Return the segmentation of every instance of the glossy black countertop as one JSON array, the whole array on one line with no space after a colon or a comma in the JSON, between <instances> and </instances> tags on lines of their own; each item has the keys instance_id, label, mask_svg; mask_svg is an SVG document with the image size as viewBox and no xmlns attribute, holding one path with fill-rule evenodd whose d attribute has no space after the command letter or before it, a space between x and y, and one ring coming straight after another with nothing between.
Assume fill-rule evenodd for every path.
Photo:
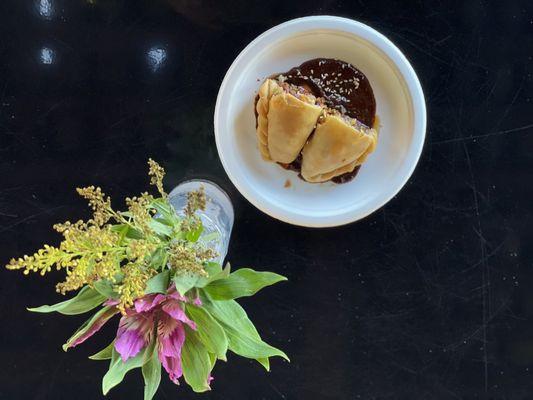
<instances>
[{"instance_id":1,"label":"glossy black countertop","mask_svg":"<svg viewBox=\"0 0 533 400\"><path fill-rule=\"evenodd\" d=\"M146 159L151 156L166 166L168 189L188 177L208 177L227 190L235 206L236 220L228 258L234 266L250 266L282 273L290 280L243 302L265 339L290 354L291 364L275 359L269 374L252 362L232 356L214 370L213 392L197 396L185 385L176 388L164 375L157 399L274 399L533 399L533 6L531 1L352 1L320 0L255 2L184 0L86 0L5 0L0 3L0 261L31 252L44 243L58 243L51 224L68 219L88 218L88 210L73 188L94 183L117 199L146 190ZM212 123L216 95L225 71L242 48L261 32L287 19L314 14L330 14L354 18L376 28L395 42L411 61L422 82L428 106L428 135L419 167L404 189L385 207L357 223L333 229L306 229L281 223L256 210L233 188L217 156ZM45 279L0 269L0 299L1 399L101 399L100 381L108 365L87 360L87 356L106 345L116 331L110 326L79 348L63 353L60 346L86 318L28 313L24 308L60 300L53 287L62 274L52 273ZM141 399L142 376L136 371L108 395L109 399Z\"/></svg>"}]
</instances>

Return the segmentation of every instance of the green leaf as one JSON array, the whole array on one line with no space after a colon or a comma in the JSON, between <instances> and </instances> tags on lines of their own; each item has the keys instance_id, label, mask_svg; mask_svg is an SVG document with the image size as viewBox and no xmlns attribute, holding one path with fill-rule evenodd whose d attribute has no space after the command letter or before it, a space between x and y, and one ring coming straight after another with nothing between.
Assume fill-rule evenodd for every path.
<instances>
[{"instance_id":1,"label":"green leaf","mask_svg":"<svg viewBox=\"0 0 533 400\"><path fill-rule=\"evenodd\" d=\"M156 198L151 204L152 207L156 210L158 214L167 220L174 221L176 218L176 214L174 210L170 204L169 205L168 201L162 198Z\"/></svg>"},{"instance_id":2,"label":"green leaf","mask_svg":"<svg viewBox=\"0 0 533 400\"><path fill-rule=\"evenodd\" d=\"M253 295L263 288L272 285L281 281L286 281L287 278L271 272L260 272L247 268L243 268L234 272L227 278L214 281L204 288L205 290L213 300L229 300Z\"/></svg>"},{"instance_id":3,"label":"green leaf","mask_svg":"<svg viewBox=\"0 0 533 400\"><path fill-rule=\"evenodd\" d=\"M204 287L216 280L227 278L230 274L230 270L231 268L228 262L223 270L219 263L213 262L208 262L204 267L209 276L205 277L199 277L199 278L195 285L197 287Z\"/></svg>"},{"instance_id":4,"label":"green leaf","mask_svg":"<svg viewBox=\"0 0 533 400\"><path fill-rule=\"evenodd\" d=\"M217 360L217 358L216 354L210 353L209 352L209 356L211 364L211 371L213 370Z\"/></svg>"},{"instance_id":5,"label":"green leaf","mask_svg":"<svg viewBox=\"0 0 533 400\"><path fill-rule=\"evenodd\" d=\"M119 295L118 293L114 291L113 286L113 285L110 281L106 280L100 280L98 281L93 283L93 286L99 293L107 298L111 298L116 299L120 296Z\"/></svg>"},{"instance_id":6,"label":"green leaf","mask_svg":"<svg viewBox=\"0 0 533 400\"><path fill-rule=\"evenodd\" d=\"M173 279L177 290L181 295L183 295L192 288L196 286L197 281L199 280L199 276L188 273L181 274L176 274Z\"/></svg>"},{"instance_id":7,"label":"green leaf","mask_svg":"<svg viewBox=\"0 0 533 400\"><path fill-rule=\"evenodd\" d=\"M89 357L89 359L94 360L107 360L112 358L112 354L115 342L115 340L113 340L107 347L95 354Z\"/></svg>"},{"instance_id":8,"label":"green leaf","mask_svg":"<svg viewBox=\"0 0 533 400\"><path fill-rule=\"evenodd\" d=\"M235 300L225 301L211 301L204 295L202 297L203 307L216 319L220 322L226 332L229 342L228 349L241 356L258 360L268 371L268 358L274 356L279 356L289 361L288 357L284 352L269 345L262 340L255 327L242 307Z\"/></svg>"},{"instance_id":9,"label":"green leaf","mask_svg":"<svg viewBox=\"0 0 533 400\"><path fill-rule=\"evenodd\" d=\"M215 354L220 359L226 361L226 354L228 347L228 340L224 330L220 324L204 309L187 303L186 308L186 314L197 324L197 334L199 339L204 345L208 351Z\"/></svg>"},{"instance_id":10,"label":"green leaf","mask_svg":"<svg viewBox=\"0 0 533 400\"><path fill-rule=\"evenodd\" d=\"M172 234L172 227L166 224L161 223L161 222L156 219L152 218L154 219L151 219L148 225L157 235L161 236L170 237Z\"/></svg>"},{"instance_id":11,"label":"green leaf","mask_svg":"<svg viewBox=\"0 0 533 400\"><path fill-rule=\"evenodd\" d=\"M76 341L82 341L91 336L96 332L111 318L119 312L113 305L104 307L83 324L68 340L62 347L64 351L66 351L75 344Z\"/></svg>"},{"instance_id":12,"label":"green leaf","mask_svg":"<svg viewBox=\"0 0 533 400\"><path fill-rule=\"evenodd\" d=\"M266 371L270 371L270 365L269 358L257 358L256 360L264 367Z\"/></svg>"},{"instance_id":13,"label":"green leaf","mask_svg":"<svg viewBox=\"0 0 533 400\"><path fill-rule=\"evenodd\" d=\"M119 224L117 225L111 225L111 226L110 230L119 234L120 237L118 243L121 244L123 243L123 240L128 230L128 226L125 224Z\"/></svg>"},{"instance_id":14,"label":"green leaf","mask_svg":"<svg viewBox=\"0 0 533 400\"><path fill-rule=\"evenodd\" d=\"M162 272L149 279L147 282L145 293L147 294L158 293L166 294L169 286L170 272L166 270Z\"/></svg>"},{"instance_id":15,"label":"green leaf","mask_svg":"<svg viewBox=\"0 0 533 400\"><path fill-rule=\"evenodd\" d=\"M145 384L144 389L144 400L152 400L156 393L161 381L161 364L158 357L158 353L155 339L147 350L146 350L144 363L142 367L142 372Z\"/></svg>"},{"instance_id":16,"label":"green leaf","mask_svg":"<svg viewBox=\"0 0 533 400\"><path fill-rule=\"evenodd\" d=\"M65 301L52 305L45 305L35 308L28 308L29 311L41 313L58 312L65 315L75 315L87 312L101 305L107 298L94 289L87 286L81 289L75 297Z\"/></svg>"},{"instance_id":17,"label":"green leaf","mask_svg":"<svg viewBox=\"0 0 533 400\"><path fill-rule=\"evenodd\" d=\"M171 227L173 227L172 221L167 218L168 217L157 216L152 219L164 225Z\"/></svg>"},{"instance_id":18,"label":"green leaf","mask_svg":"<svg viewBox=\"0 0 533 400\"><path fill-rule=\"evenodd\" d=\"M109 391L123 380L127 372L135 368L139 368L143 365L144 361L145 350L138 353L137 356L130 358L125 362L123 362L118 352L113 348L112 356L109 369L103 378L102 387L103 394L106 395Z\"/></svg>"},{"instance_id":19,"label":"green leaf","mask_svg":"<svg viewBox=\"0 0 533 400\"><path fill-rule=\"evenodd\" d=\"M187 232L185 236L187 241L192 242L197 242L200 237L202 232L203 232L203 225L200 225L198 228Z\"/></svg>"},{"instance_id":20,"label":"green leaf","mask_svg":"<svg viewBox=\"0 0 533 400\"><path fill-rule=\"evenodd\" d=\"M130 239L142 239L143 237L142 233L134 228L126 224L118 224L116 225L112 225L111 228L112 231L120 233L122 237L126 237Z\"/></svg>"},{"instance_id":21,"label":"green leaf","mask_svg":"<svg viewBox=\"0 0 533 400\"><path fill-rule=\"evenodd\" d=\"M151 268L158 270L165 266L167 258L168 258L168 254L165 248L161 247L159 247L150 255L149 264Z\"/></svg>"},{"instance_id":22,"label":"green leaf","mask_svg":"<svg viewBox=\"0 0 533 400\"><path fill-rule=\"evenodd\" d=\"M185 342L182 348L182 363L183 373L185 380L196 393L204 392L210 389L208 380L211 369L211 361L207 350L198 338L196 334L193 330L186 328L186 337Z\"/></svg>"},{"instance_id":23,"label":"green leaf","mask_svg":"<svg viewBox=\"0 0 533 400\"><path fill-rule=\"evenodd\" d=\"M290 361L287 355L282 351L266 343L259 338L255 338L248 333L250 332L241 332L225 325L226 332L229 340L229 349L235 353L244 357L258 360L263 365L265 365L264 360L274 356L279 356L288 361Z\"/></svg>"}]
</instances>

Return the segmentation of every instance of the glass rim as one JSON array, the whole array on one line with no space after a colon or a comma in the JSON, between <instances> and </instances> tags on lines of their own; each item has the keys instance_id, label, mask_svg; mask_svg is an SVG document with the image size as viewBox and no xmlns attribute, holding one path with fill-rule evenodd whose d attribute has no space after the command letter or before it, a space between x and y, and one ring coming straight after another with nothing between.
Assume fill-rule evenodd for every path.
<instances>
[{"instance_id":1,"label":"glass rim","mask_svg":"<svg viewBox=\"0 0 533 400\"><path fill-rule=\"evenodd\" d=\"M184 184L191 183L199 182L200 183L206 183L211 185L218 189L228 201L233 211L234 211L234 209L233 204L229 195L228 194L220 185L213 181L206 178L192 178L194 179L189 179L182 181L175 186L169 193L168 196L170 197L175 190L180 186Z\"/></svg>"}]
</instances>

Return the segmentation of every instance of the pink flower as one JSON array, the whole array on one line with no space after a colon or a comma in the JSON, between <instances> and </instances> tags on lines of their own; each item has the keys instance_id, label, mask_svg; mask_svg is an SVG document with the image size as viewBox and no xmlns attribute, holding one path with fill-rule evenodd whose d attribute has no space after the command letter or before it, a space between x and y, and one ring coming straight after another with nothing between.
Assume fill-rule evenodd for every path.
<instances>
[{"instance_id":1,"label":"pink flower","mask_svg":"<svg viewBox=\"0 0 533 400\"><path fill-rule=\"evenodd\" d=\"M185 340L185 331L183 323L196 331L196 324L186 316L182 304L188 300L173 289L168 295L155 294L145 296L135 301L134 310L130 310L126 316L122 316L117 333L117 338L115 344L116 351L120 354L123 361L135 356L153 340L154 331L157 336L158 356L173 383L179 384L178 379L182 376L181 355L181 349ZM154 330L154 323L158 324Z\"/></svg>"},{"instance_id":2,"label":"pink flower","mask_svg":"<svg viewBox=\"0 0 533 400\"><path fill-rule=\"evenodd\" d=\"M135 301L133 308L128 310L121 318L118 329L115 344L115 349L120 355L123 361L135 356L155 339L153 335L157 336L158 358L174 383L179 384L178 380L182 375L181 352L185 339L185 329L184 324L188 325L191 329L196 330L196 323L189 319L185 313L183 307L184 303L191 301L178 293L172 286L167 295L157 294L147 295ZM104 316L101 321L96 321L95 325L96 329L91 329L90 334L85 336L78 344L85 340L101 328L110 317L117 313L116 302L111 300L104 304L112 307ZM195 305L202 305L198 297L192 301Z\"/></svg>"}]
</instances>

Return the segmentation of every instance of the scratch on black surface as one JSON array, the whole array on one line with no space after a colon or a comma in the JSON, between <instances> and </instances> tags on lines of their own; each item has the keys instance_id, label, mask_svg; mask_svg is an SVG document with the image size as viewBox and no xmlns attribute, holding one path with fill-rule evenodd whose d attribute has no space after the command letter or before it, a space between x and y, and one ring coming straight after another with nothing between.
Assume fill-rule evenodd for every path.
<instances>
[{"instance_id":1,"label":"scratch on black surface","mask_svg":"<svg viewBox=\"0 0 533 400\"><path fill-rule=\"evenodd\" d=\"M398 37L406 42L419 51L431 58L447 66L454 68L461 69L457 66L459 65L454 65L454 63L449 62L437 56L426 50L419 45L408 39L404 36L397 33L392 32L392 34Z\"/></svg>"},{"instance_id":2,"label":"scratch on black surface","mask_svg":"<svg viewBox=\"0 0 533 400\"><path fill-rule=\"evenodd\" d=\"M41 212L30 215L7 226L0 228L0 233L2 233L22 224L27 221L44 214L48 214L54 211L62 208L66 206L63 205L44 210Z\"/></svg>"},{"instance_id":3,"label":"scratch on black surface","mask_svg":"<svg viewBox=\"0 0 533 400\"><path fill-rule=\"evenodd\" d=\"M464 275L466 273L476 268L484 262L499 252L499 251L503 246L505 242L506 241L502 241L496 248L489 253L488 254L487 253L485 258L480 260L472 265L452 275L450 277L454 277L458 274Z\"/></svg>"},{"instance_id":4,"label":"scratch on black surface","mask_svg":"<svg viewBox=\"0 0 533 400\"><path fill-rule=\"evenodd\" d=\"M282 393L271 383L269 383L269 384L274 391L281 397L279 398L286 399L286 396Z\"/></svg>"},{"instance_id":5,"label":"scratch on black surface","mask_svg":"<svg viewBox=\"0 0 533 400\"><path fill-rule=\"evenodd\" d=\"M424 283L424 289L426 293L426 297L429 299L431 296L431 283L422 269L418 260L415 260L415 264L420 275Z\"/></svg>"},{"instance_id":6,"label":"scratch on black surface","mask_svg":"<svg viewBox=\"0 0 533 400\"><path fill-rule=\"evenodd\" d=\"M495 136L519 132L533 128L533 123L526 125L520 127L504 130L478 135L443 140L430 143L431 145L435 145L451 143L458 142L464 142L469 140L473 140L493 136Z\"/></svg>"},{"instance_id":7,"label":"scratch on black surface","mask_svg":"<svg viewBox=\"0 0 533 400\"><path fill-rule=\"evenodd\" d=\"M30 186L26 186L20 185L19 186L15 186L6 188L0 189L0 194L2 194L13 191L18 190L22 188L28 187Z\"/></svg>"},{"instance_id":8,"label":"scratch on black surface","mask_svg":"<svg viewBox=\"0 0 533 400\"><path fill-rule=\"evenodd\" d=\"M439 45L445 42L451 38L454 35L450 34L441 39L437 40L432 43L435 45Z\"/></svg>"},{"instance_id":9,"label":"scratch on black surface","mask_svg":"<svg viewBox=\"0 0 533 400\"><path fill-rule=\"evenodd\" d=\"M524 83L526 79L526 76L524 75L517 90L516 90L511 101L507 106L505 110L501 116L497 124L496 125L496 129L500 127L501 123L505 120L509 112L515 103L518 98L518 97L522 90Z\"/></svg>"},{"instance_id":10,"label":"scratch on black surface","mask_svg":"<svg viewBox=\"0 0 533 400\"><path fill-rule=\"evenodd\" d=\"M484 376L484 386L485 392L488 392L488 367L487 344L487 313L488 309L487 305L487 301L490 291L490 272L488 268L486 253L486 241L483 235L479 210L477 192L470 156L466 145L463 141L463 147L464 149L473 190L473 198L477 223L477 233L479 237L480 249L481 253L482 277L482 328L483 346Z\"/></svg>"},{"instance_id":11,"label":"scratch on black surface","mask_svg":"<svg viewBox=\"0 0 533 400\"><path fill-rule=\"evenodd\" d=\"M477 334L483 330L484 332L484 326L482 325L474 330L474 331L467 336L462 339L460 343L452 344L451 345L444 347L448 350L454 350L461 346L461 344L470 340L477 336ZM507 308L510 301L510 298L502 302L496 311L487 319L486 323L490 323L496 316L500 314L500 312ZM481 342L483 343L484 351L486 348L486 344L487 344L486 340L482 339ZM485 356L483 360L486 366L488 365L488 361ZM486 382L488 386L488 379ZM486 324L485 326L486 329ZM488 378L488 374L487 377Z\"/></svg>"}]
</instances>

